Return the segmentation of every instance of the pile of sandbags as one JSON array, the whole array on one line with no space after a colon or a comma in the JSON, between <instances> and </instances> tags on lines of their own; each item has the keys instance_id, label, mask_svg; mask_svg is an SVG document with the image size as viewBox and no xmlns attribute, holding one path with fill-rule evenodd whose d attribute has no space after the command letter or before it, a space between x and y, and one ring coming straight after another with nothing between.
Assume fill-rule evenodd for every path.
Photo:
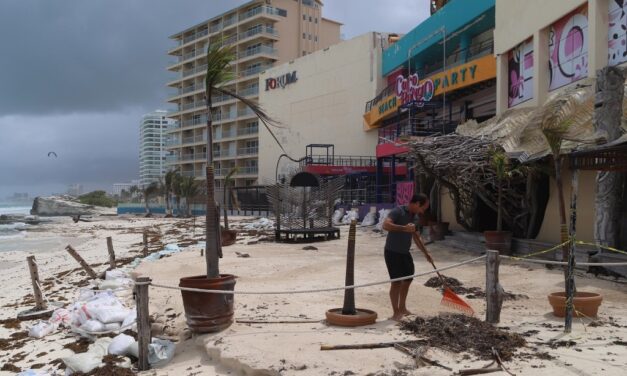
<instances>
[{"instance_id":1,"label":"pile of sandbags","mask_svg":"<svg viewBox=\"0 0 627 376\"><path fill-rule=\"evenodd\" d=\"M382 209L380 210L379 211L379 220L376 226L376 229L380 231L383 231L383 223L387 217L390 211L390 209Z\"/></svg>"},{"instance_id":2,"label":"pile of sandbags","mask_svg":"<svg viewBox=\"0 0 627 376\"><path fill-rule=\"evenodd\" d=\"M135 309L130 309L124 306L122 302L110 291L96 292L92 290L84 290L78 301L73 304L70 309L71 315L71 326L73 330L79 333L96 334L116 331L131 327L135 324L137 315Z\"/></svg>"}]
</instances>

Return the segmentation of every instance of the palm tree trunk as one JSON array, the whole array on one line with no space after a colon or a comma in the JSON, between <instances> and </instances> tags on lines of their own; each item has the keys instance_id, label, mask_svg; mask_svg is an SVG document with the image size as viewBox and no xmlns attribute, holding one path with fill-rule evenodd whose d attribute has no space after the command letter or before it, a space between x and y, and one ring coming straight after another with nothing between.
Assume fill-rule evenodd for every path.
<instances>
[{"instance_id":1,"label":"palm tree trunk","mask_svg":"<svg viewBox=\"0 0 627 376\"><path fill-rule=\"evenodd\" d=\"M567 242L569 237L566 219L565 203L564 199L562 178L561 174L562 156L554 156L555 172L555 176L557 188L559 208L560 220L560 239L561 243L565 243L562 246L563 261L567 261L570 251L570 245L565 242ZM565 280L567 284L567 274L565 269Z\"/></svg>"},{"instance_id":2,"label":"palm tree trunk","mask_svg":"<svg viewBox=\"0 0 627 376\"><path fill-rule=\"evenodd\" d=\"M224 217L224 226L227 231L229 229L228 216L228 211L227 206L228 208L227 201L227 188L228 190L227 184L225 184L225 186L223 188L223 199L224 205L223 209ZM226 183L226 179L225 182Z\"/></svg>"},{"instance_id":3,"label":"palm tree trunk","mask_svg":"<svg viewBox=\"0 0 627 376\"><path fill-rule=\"evenodd\" d=\"M206 221L205 225L206 231L205 253L207 272L207 278L217 278L219 275L219 255L220 253L217 233L219 230L216 226L216 210L214 184L214 176L212 144L213 140L212 129L212 113L211 92L209 92L206 99L207 107L207 141L206 189L207 193L206 204Z\"/></svg>"},{"instance_id":4,"label":"palm tree trunk","mask_svg":"<svg viewBox=\"0 0 627 376\"><path fill-rule=\"evenodd\" d=\"M166 205L166 215L171 215L172 213L171 214L170 201L170 195L169 191L166 191L165 197Z\"/></svg>"},{"instance_id":5,"label":"palm tree trunk","mask_svg":"<svg viewBox=\"0 0 627 376\"><path fill-rule=\"evenodd\" d=\"M498 189L497 210L497 231L502 231L502 180L503 179L499 178L497 179Z\"/></svg>"},{"instance_id":6,"label":"palm tree trunk","mask_svg":"<svg viewBox=\"0 0 627 376\"><path fill-rule=\"evenodd\" d=\"M354 219L350 225L348 238L347 259L345 281L345 286L350 286L354 285L354 270L355 252L356 230L356 222ZM344 302L342 310L343 315L356 315L354 289L346 289L344 292Z\"/></svg>"}]
</instances>

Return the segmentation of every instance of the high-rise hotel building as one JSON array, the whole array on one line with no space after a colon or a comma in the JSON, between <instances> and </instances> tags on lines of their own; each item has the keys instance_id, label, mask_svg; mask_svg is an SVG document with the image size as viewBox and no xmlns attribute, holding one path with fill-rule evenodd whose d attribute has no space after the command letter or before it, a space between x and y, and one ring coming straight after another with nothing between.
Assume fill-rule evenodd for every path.
<instances>
[{"instance_id":1,"label":"high-rise hotel building","mask_svg":"<svg viewBox=\"0 0 627 376\"><path fill-rule=\"evenodd\" d=\"M237 58L232 65L236 78L226 83L225 87L249 99L258 100L259 90L266 90L265 85L259 82L259 74L270 67L327 47L340 41L340 23L322 17L322 2L317 0L255 0L170 36L177 44L167 53L176 59L167 69L176 73L176 78L166 85L174 90L167 102L176 104L175 112L168 115L178 121L177 126L169 131L167 145L169 152L167 159L168 168L175 168L183 175L204 178L206 162L206 112L204 96L204 79L206 71L206 52L208 44L221 43L236 45ZM237 187L258 184L258 131L260 125L255 115L245 106L235 99L218 95L213 98L214 162L217 188L223 186L223 179L235 166L239 169L234 177Z\"/></svg>"},{"instance_id":2,"label":"high-rise hotel building","mask_svg":"<svg viewBox=\"0 0 627 376\"><path fill-rule=\"evenodd\" d=\"M172 129L176 126L176 122L172 119L168 118L168 112L163 110L157 110L153 112L143 115L139 129L140 143L139 158L140 186L144 187L153 182L157 182L164 176L166 169L166 153L165 146L168 129Z\"/></svg>"}]
</instances>

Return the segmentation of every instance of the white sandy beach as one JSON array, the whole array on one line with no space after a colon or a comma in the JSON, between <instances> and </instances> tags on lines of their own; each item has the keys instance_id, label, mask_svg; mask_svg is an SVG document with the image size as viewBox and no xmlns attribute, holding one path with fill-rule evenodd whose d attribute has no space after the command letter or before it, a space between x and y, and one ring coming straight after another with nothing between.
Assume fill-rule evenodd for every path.
<instances>
[{"instance_id":1,"label":"white sandy beach","mask_svg":"<svg viewBox=\"0 0 627 376\"><path fill-rule=\"evenodd\" d=\"M414 368L410 357L394 349L320 351L320 345L356 344L416 339L415 335L402 331L389 317L388 285L379 285L356 290L357 307L376 310L380 317L375 325L352 329L328 326L323 321L325 310L343 305L342 291L291 295L236 295L235 319L262 321L313 321L308 323L268 323L250 324L238 322L220 333L190 337L187 330L179 291L150 287L150 311L158 321L170 327L166 334L179 340L175 356L167 366L144 373L154 375L448 375L453 373L436 367ZM512 360L505 363L511 372L520 375L623 375L627 365L627 347L624 342L627 334L627 285L599 279L581 272L577 272L577 285L580 290L603 293L604 300L595 326L590 326L591 319L575 319L571 335L563 334L563 320L552 317L546 294L563 289L563 276L561 271L528 264L518 265L503 261L500 270L501 283L507 292L526 295L528 299L509 300L504 302L500 325L511 332L526 333L527 346L515 352ZM236 291L274 291L324 288L342 286L344 282L347 227L343 227L341 240L313 244L318 250L303 250L303 244L281 244L266 242L245 245L246 240L225 248L220 271L238 276ZM131 217L98 217L94 222L74 224L69 218L28 233L34 238L56 238L73 245L89 263L98 264L107 262L106 237L112 236L117 257L138 256L143 228L153 231L151 249L158 250L168 243L202 237L202 222L196 221L196 231L190 228L191 220ZM32 291L25 258L31 254L36 255L40 275L49 300L65 303L72 301L78 292L77 282L86 278L77 270L57 281L45 280L54 274L77 268L78 264L64 250L64 244L36 249L0 252L1 319L13 318L19 311L32 307L32 301L23 298ZM53 360L72 354L63 345L76 342L76 337L66 329L60 330L42 339L26 339L21 347L0 352L0 368L8 364L23 370L35 366L55 372L59 364ZM183 248L183 252L155 261L144 261L135 271L152 279L154 283L176 286L180 277L204 274L205 264L200 254L201 243ZM357 284L388 279L382 255L383 236L368 229L358 229L355 278ZM432 274L414 280L408 298L408 308L420 317L429 317L454 310L440 305L440 291L422 285ZM451 353L430 347L426 356L454 369L479 368L490 362L471 355ZM478 254L452 247L449 241L429 245L437 265L441 267L478 256ZM458 278L466 287L485 287L485 264L480 262L444 272L446 276ZM0 327L0 339L28 329L29 323L23 321L18 328ZM485 315L483 299L467 299L481 320ZM414 254L417 273L431 268L419 254ZM131 291L122 294L122 298L132 306ZM248 258L237 257L236 252L250 254ZM552 359L534 356L546 352ZM107 265L98 265L95 269L102 272ZM0 371L0 375L13 374L9 371Z\"/></svg>"}]
</instances>

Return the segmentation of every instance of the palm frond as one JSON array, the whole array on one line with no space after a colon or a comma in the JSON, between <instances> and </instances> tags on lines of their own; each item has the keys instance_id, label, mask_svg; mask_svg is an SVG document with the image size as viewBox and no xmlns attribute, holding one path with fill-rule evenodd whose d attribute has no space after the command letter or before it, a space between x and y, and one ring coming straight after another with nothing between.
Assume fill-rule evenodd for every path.
<instances>
[{"instance_id":1,"label":"palm frond","mask_svg":"<svg viewBox=\"0 0 627 376\"><path fill-rule=\"evenodd\" d=\"M285 154L288 154L270 127L282 128L281 123L271 118L259 104L253 101L231 91L220 87L221 88L213 88L219 93L237 99L243 103L249 108L253 111L253 112L259 119L270 134L277 144Z\"/></svg>"},{"instance_id":2,"label":"palm frond","mask_svg":"<svg viewBox=\"0 0 627 376\"><path fill-rule=\"evenodd\" d=\"M210 100L211 91L218 86L235 78L235 76L231 69L231 63L236 59L236 51L234 45L224 45L223 40L221 40L208 46L206 57L207 61L207 67L205 81L205 88L208 100Z\"/></svg>"}]
</instances>

